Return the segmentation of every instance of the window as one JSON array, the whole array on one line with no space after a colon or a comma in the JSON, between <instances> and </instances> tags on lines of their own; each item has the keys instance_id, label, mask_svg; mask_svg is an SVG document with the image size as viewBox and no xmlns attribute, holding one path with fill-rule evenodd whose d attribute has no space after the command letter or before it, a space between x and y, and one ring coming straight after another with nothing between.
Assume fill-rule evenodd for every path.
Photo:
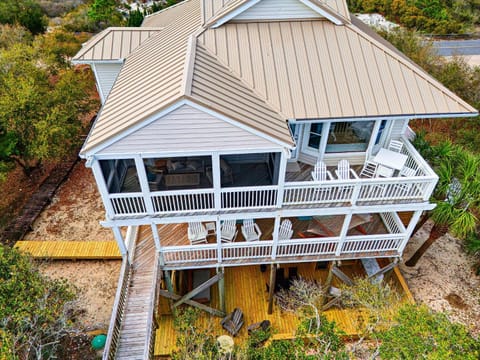
<instances>
[{"instance_id":1,"label":"window","mask_svg":"<svg viewBox=\"0 0 480 360\"><path fill-rule=\"evenodd\" d=\"M325 153L355 152L361 152L366 151L371 137L375 121L357 121L355 122L331 122Z\"/></svg>"},{"instance_id":2,"label":"window","mask_svg":"<svg viewBox=\"0 0 480 360\"><path fill-rule=\"evenodd\" d=\"M117 159L115 160L100 160L100 165L105 182L109 193L141 192L141 190L134 159Z\"/></svg>"}]
</instances>

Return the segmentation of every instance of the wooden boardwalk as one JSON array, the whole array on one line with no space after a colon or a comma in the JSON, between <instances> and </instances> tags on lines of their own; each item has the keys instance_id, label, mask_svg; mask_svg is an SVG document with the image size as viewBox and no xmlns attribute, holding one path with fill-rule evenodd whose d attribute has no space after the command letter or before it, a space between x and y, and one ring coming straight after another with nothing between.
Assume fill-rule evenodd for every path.
<instances>
[{"instance_id":1,"label":"wooden boardwalk","mask_svg":"<svg viewBox=\"0 0 480 360\"><path fill-rule=\"evenodd\" d=\"M116 241L17 241L15 247L24 252L28 253L35 258L40 258L56 260L88 260L111 259L120 259L122 258Z\"/></svg>"},{"instance_id":2,"label":"wooden boardwalk","mask_svg":"<svg viewBox=\"0 0 480 360\"><path fill-rule=\"evenodd\" d=\"M263 273L259 270L259 266L246 266L242 267L225 268L225 292L226 307L229 312L238 306L244 313L245 324L235 339L237 345L244 342L248 338L247 325L267 319L271 321L272 325L276 332L272 339L284 339L293 338L298 324L298 319L294 314L283 312L274 304L274 313L269 316L267 312L268 300L268 293L265 288L268 281L269 270ZM159 313L159 327L156 332L154 356L168 356L175 349L176 335L173 325L173 318L170 312L167 301L161 298ZM345 309L331 308L323 313L329 320L334 321L341 330L350 338L359 336L359 323L364 315L358 309ZM285 268L297 266L298 274L305 278L324 282L328 271L321 269L316 269L315 263L300 263L298 264L285 264ZM203 328L210 328L216 336L227 334L220 325L220 319L207 314L203 312L198 325ZM407 301L414 301L404 280L397 268L396 268L392 279L395 286ZM342 266L342 270L351 277L362 275L363 269L358 262L352 262L352 266ZM211 306L218 308L218 291L215 284L211 289ZM338 286L338 281L334 278L333 285Z\"/></svg>"}]
</instances>

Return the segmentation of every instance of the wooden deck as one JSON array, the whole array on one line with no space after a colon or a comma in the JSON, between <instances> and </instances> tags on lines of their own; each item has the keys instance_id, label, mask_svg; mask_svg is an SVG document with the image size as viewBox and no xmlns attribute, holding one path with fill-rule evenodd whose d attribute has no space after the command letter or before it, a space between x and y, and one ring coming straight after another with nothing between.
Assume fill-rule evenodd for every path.
<instances>
[{"instance_id":1,"label":"wooden deck","mask_svg":"<svg viewBox=\"0 0 480 360\"><path fill-rule=\"evenodd\" d=\"M17 241L15 247L24 252L28 253L35 258L42 258L56 260L77 260L120 259L122 258L116 241Z\"/></svg>"},{"instance_id":2,"label":"wooden deck","mask_svg":"<svg viewBox=\"0 0 480 360\"><path fill-rule=\"evenodd\" d=\"M235 268L225 268L225 290L226 308L228 313L237 307L241 308L245 317L245 324L235 339L236 345L241 343L248 338L247 325L267 319L271 321L273 328L276 332L272 339L285 339L294 337L298 322L297 318L294 314L283 312L275 304L273 314L267 315L268 297L266 286L268 282L269 269L262 273L259 266L247 266ZM175 349L176 335L173 325L173 318L166 300L161 298L159 311L160 315L159 326L156 332L156 338L154 355L159 356L167 356ZM323 313L329 320L334 321L345 333L349 337L355 337L359 335L357 322L362 313L358 310L332 308ZM288 267L296 267L300 276L322 282L326 279L327 271L323 269L316 269L316 263L302 263L300 264L287 264L283 266L288 273ZM220 319L203 313L200 319L202 328L211 328L216 336L228 333L220 327ZM399 271L395 268L395 274L392 278L394 284L407 301L414 301L404 280ZM356 261L344 262L342 269L347 275L352 276L364 274L362 265ZM211 306L218 308L218 288L214 285L211 289ZM333 285L338 285L337 280L334 276Z\"/></svg>"}]
</instances>

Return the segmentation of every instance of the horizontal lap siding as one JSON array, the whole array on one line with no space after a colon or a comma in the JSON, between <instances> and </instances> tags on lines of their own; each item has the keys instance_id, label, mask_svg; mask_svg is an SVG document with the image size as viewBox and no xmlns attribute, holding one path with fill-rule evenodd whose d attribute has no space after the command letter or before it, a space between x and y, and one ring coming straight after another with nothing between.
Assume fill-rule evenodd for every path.
<instances>
[{"instance_id":1,"label":"horizontal lap siding","mask_svg":"<svg viewBox=\"0 0 480 360\"><path fill-rule=\"evenodd\" d=\"M118 75L121 69L122 64L96 64L95 67L97 75L97 80L104 99L106 99L109 94Z\"/></svg>"},{"instance_id":2,"label":"horizontal lap siding","mask_svg":"<svg viewBox=\"0 0 480 360\"><path fill-rule=\"evenodd\" d=\"M406 125L408 124L408 119L402 119L400 120L394 120L392 124L390 135L391 140L392 139L398 139L403 135L404 135Z\"/></svg>"},{"instance_id":3,"label":"horizontal lap siding","mask_svg":"<svg viewBox=\"0 0 480 360\"><path fill-rule=\"evenodd\" d=\"M115 153L143 152L188 151L243 149L247 150L277 147L279 146L249 132L187 105L183 106L113 144L101 152L102 154Z\"/></svg>"},{"instance_id":4,"label":"horizontal lap siding","mask_svg":"<svg viewBox=\"0 0 480 360\"><path fill-rule=\"evenodd\" d=\"M258 3L247 10L236 16L233 20L244 20L267 19L283 19L306 18L321 18L319 14L297 0L263 0Z\"/></svg>"}]
</instances>

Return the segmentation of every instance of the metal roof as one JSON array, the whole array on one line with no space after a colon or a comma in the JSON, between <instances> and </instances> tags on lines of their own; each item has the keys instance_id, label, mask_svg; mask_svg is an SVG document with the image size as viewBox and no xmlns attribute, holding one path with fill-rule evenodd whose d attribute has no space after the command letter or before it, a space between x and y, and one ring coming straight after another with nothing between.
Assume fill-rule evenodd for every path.
<instances>
[{"instance_id":1,"label":"metal roof","mask_svg":"<svg viewBox=\"0 0 480 360\"><path fill-rule=\"evenodd\" d=\"M159 33L163 29L159 27L149 27L135 28L129 27L110 27L101 32L84 44L81 49L72 60L77 63L96 61L104 61L121 60L131 53L150 37Z\"/></svg>"},{"instance_id":2,"label":"metal roof","mask_svg":"<svg viewBox=\"0 0 480 360\"><path fill-rule=\"evenodd\" d=\"M352 16L352 22L338 26L325 19L303 21L230 22L213 29L202 25L206 13L200 2L213 0L188 0L173 8L162 11L155 19L166 25L157 35L151 37L129 55L95 124L82 150L83 154L108 144L127 130L144 123L182 99L189 99L288 146L292 141L286 119L319 119L402 116L411 118L428 116L477 114L476 110L447 89L387 43L363 28ZM241 0L216 0L228 7L237 4Z\"/></svg>"}]
</instances>

